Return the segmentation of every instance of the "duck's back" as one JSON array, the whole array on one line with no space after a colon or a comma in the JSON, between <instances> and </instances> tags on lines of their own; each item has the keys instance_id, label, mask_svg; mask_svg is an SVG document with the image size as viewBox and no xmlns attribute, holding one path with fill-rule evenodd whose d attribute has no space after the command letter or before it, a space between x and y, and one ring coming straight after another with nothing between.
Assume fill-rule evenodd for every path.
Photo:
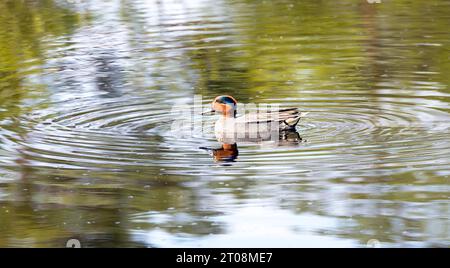
<instances>
[{"instance_id":1,"label":"duck's back","mask_svg":"<svg viewBox=\"0 0 450 268\"><path fill-rule=\"evenodd\" d=\"M279 129L283 130L288 129L294 129L298 123L301 117L302 117L308 113L300 112L298 108L285 108L287 109L282 109L274 111L269 111L254 113L249 113L243 116L236 119L237 123L252 124L256 124L271 123L275 124L278 123Z\"/></svg>"}]
</instances>

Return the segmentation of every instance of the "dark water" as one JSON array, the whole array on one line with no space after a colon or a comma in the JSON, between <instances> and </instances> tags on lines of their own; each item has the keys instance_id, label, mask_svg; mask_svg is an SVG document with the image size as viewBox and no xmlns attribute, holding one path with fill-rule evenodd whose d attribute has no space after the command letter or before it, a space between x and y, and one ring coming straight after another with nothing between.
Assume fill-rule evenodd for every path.
<instances>
[{"instance_id":1,"label":"dark water","mask_svg":"<svg viewBox=\"0 0 450 268\"><path fill-rule=\"evenodd\" d=\"M383 247L448 247L450 243L450 88L450 1L382 1L376 5L363 0L343 1L253 1L249 0L215 1L147 1L141 0L93 1L27 1L1 0L0 10L0 247L62 247L69 238L78 238L83 246L212 247L365 246L370 239L377 239ZM213 136L196 135L179 138L172 129L173 111L182 110L183 105L194 105L194 95L201 95L204 105L220 94L230 94L243 103L263 103L299 107L311 113L297 128L304 141L298 144L238 144L239 156L234 163L216 162L201 146L220 147Z\"/></svg>"}]
</instances>

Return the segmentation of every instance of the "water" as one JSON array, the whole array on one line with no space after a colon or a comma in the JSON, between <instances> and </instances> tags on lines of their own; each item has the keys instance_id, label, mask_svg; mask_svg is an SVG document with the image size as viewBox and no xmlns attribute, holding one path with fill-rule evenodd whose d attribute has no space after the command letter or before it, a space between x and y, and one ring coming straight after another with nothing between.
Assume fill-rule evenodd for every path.
<instances>
[{"instance_id":1,"label":"water","mask_svg":"<svg viewBox=\"0 0 450 268\"><path fill-rule=\"evenodd\" d=\"M249 0L217 1L147 1L139 0L103 1L7 1L0 1L0 171L0 247L62 247L70 237L80 239L82 246L209 247L261 247L345 246L364 247L371 238L388 247L450 246L449 200L450 132L449 47L450 5L448 1L383 1L377 5L364 1L253 1ZM311 113L297 127L303 142L275 144L238 143L239 154L234 162L219 162L199 147L221 147L212 136L177 137L172 129L173 111L180 111L184 105L194 105L194 95L201 95L204 105L220 94L231 94L241 103L274 104L283 107L298 107ZM206 117L206 121L213 124L215 117Z\"/></svg>"}]
</instances>

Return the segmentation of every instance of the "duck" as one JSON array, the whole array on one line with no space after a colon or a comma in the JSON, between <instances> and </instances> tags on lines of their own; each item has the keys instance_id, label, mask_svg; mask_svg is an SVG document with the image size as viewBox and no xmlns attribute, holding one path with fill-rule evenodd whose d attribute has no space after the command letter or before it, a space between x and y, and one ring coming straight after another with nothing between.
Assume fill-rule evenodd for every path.
<instances>
[{"instance_id":1,"label":"duck","mask_svg":"<svg viewBox=\"0 0 450 268\"><path fill-rule=\"evenodd\" d=\"M214 129L215 135L218 141L225 144L233 144L239 141L246 141L257 142L269 140L280 140L280 132L292 131L296 132L296 127L300 120L308 113L302 112L297 108L286 108L275 110L260 110L256 112L247 113L239 118L237 115L237 102L235 98L229 95L222 95L216 97L211 104L211 110L202 113L202 115L219 113L222 116L216 121Z\"/></svg>"}]
</instances>

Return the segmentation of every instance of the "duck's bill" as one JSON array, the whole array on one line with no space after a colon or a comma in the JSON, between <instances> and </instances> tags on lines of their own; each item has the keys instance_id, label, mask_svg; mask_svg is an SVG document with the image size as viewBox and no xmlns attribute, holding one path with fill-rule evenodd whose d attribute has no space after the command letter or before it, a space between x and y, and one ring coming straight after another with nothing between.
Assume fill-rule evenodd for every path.
<instances>
[{"instance_id":1,"label":"duck's bill","mask_svg":"<svg viewBox=\"0 0 450 268\"><path fill-rule=\"evenodd\" d=\"M206 111L201 113L201 115L210 115L215 114L215 110L209 110L211 111Z\"/></svg>"}]
</instances>

